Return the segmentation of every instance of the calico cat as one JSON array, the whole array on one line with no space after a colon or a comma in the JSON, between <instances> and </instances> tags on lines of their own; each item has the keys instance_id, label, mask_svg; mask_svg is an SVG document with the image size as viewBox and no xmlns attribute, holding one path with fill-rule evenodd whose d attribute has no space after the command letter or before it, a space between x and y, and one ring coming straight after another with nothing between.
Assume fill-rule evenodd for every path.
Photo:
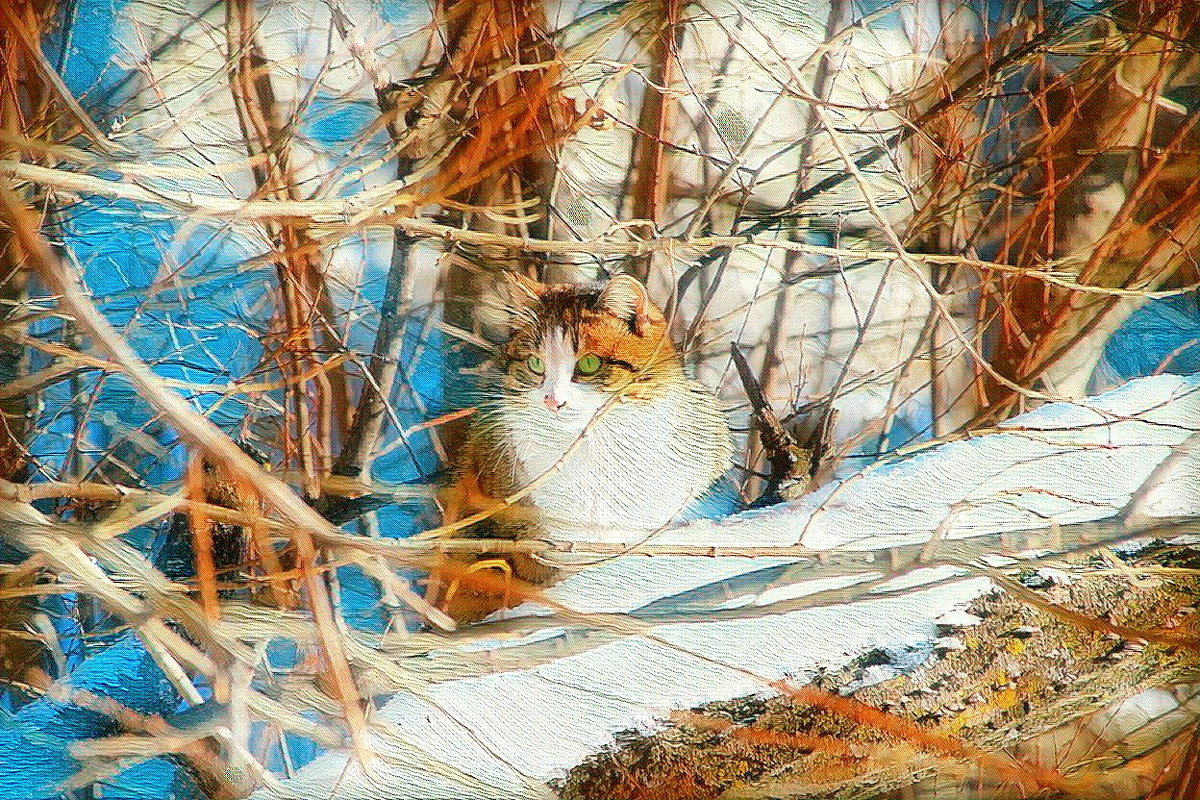
<instances>
[{"instance_id":1,"label":"calico cat","mask_svg":"<svg viewBox=\"0 0 1200 800\"><path fill-rule=\"evenodd\" d=\"M651 302L643 285L630 275L617 275L602 286L544 285L523 277L512 277L511 333L496 360L496 382L474 416L453 486L442 496L447 521L491 508L496 513L470 530L470 535L634 544L684 515L694 503L721 482L731 466L733 448L727 422L714 396L703 386L687 377L681 355L670 339L663 312ZM555 575L555 565L538 558L511 555L478 561L477 566L496 567L525 581L544 584ZM458 590L441 589L448 581L433 581L432 598L445 604ZM514 504L500 502L524 489L528 492Z\"/></svg>"}]
</instances>

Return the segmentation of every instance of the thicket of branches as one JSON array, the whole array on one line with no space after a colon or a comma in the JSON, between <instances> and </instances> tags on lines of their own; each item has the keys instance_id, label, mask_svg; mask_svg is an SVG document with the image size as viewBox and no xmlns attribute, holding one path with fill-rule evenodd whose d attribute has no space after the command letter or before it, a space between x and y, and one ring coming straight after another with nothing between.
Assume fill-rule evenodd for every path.
<instances>
[{"instance_id":1,"label":"thicket of branches","mask_svg":"<svg viewBox=\"0 0 1200 800\"><path fill-rule=\"evenodd\" d=\"M88 786L147 756L180 753L210 797L238 797L293 770L285 732L326 748L348 745L367 759L370 699L489 668L469 658L449 674L422 664L421 654L489 632L457 626L421 597L421 575L449 553L554 548L550 542L493 543L455 536L470 520L440 526L428 487L450 467L470 401L455 390L502 336L493 313L503 269L553 281L587 281L625 270L644 280L668 313L691 368L727 403L738 432L744 499L788 497L902 448L985 428L1048 400L1077 398L1139 374L1193 371L1200 197L1200 8L1185 0L1125 0L1097 5L1033 0L758 2L649 0L553 5L527 0L445 0L428 8L356 2L98 3L9 0L0 6L0 522L0 653L6 702L15 710L59 690L120 720L74 752L83 768L70 785ZM132 633L186 704L227 703L227 718L180 733L160 709L137 713L61 687L72 671ZM94 56L102 33L86 15L112 18L113 59ZM297 643L290 660L267 654L279 638Z\"/></svg>"}]
</instances>

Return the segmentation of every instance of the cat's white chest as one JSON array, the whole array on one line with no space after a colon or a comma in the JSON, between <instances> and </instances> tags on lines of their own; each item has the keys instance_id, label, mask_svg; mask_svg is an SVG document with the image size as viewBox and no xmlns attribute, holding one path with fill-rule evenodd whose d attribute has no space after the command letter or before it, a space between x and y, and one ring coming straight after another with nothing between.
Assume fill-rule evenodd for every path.
<instances>
[{"instance_id":1,"label":"cat's white chest","mask_svg":"<svg viewBox=\"0 0 1200 800\"><path fill-rule=\"evenodd\" d=\"M696 498L703 494L725 466L717 461L724 456L708 442L696 441L695 426L679 423L686 410L676 398L665 398L652 404L614 402L588 426L566 424L534 410L513 414L505 424L509 450L518 487L537 482L529 497L538 510L541 523L552 537L582 541L635 542L678 517ZM709 436L727 436L723 430L715 430Z\"/></svg>"}]
</instances>

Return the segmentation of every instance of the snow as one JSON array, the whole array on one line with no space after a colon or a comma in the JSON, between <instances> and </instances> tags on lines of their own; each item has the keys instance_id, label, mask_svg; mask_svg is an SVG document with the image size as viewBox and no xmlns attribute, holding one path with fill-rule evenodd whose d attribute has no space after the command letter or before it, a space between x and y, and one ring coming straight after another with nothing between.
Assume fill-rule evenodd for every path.
<instances>
[{"instance_id":1,"label":"snow","mask_svg":"<svg viewBox=\"0 0 1200 800\"><path fill-rule=\"evenodd\" d=\"M595 646L569 649L534 666L431 684L423 695L402 692L375 714L372 741L381 756L365 770L341 752L324 753L276 791L262 791L257 798L317 798L356 799L537 797L549 794L547 784L612 741L613 734L628 729L655 730L672 711L745 695L770 694L776 680L804 681L815 669L840 666L868 650L917 654L895 669L913 668L936 644L939 624L966 624L960 609L992 585L952 567L927 567L891 580L854 599L801 608L782 606L779 613L764 605L877 578L882 572L806 579L803 559L628 555L585 568L548 590L554 601L578 612L631 613L650 604L666 617L626 615L596 620ZM798 501L714 522L698 522L659 534L652 542L709 546L795 544L833 551L868 551L928 541L933 536L960 538L1110 517L1133 509L1148 515L1200 513L1193 457L1184 450L1200 425L1200 380L1167 375L1137 380L1096 398L1045 406L1008 422L1002 430L936 446L868 470ZM713 600L707 611L737 610L708 620L701 609L684 620L669 613L697 600ZM508 638L490 643L517 653L525 642ZM536 608L527 608L531 627L547 626ZM712 588L731 580L737 591L725 596Z\"/></svg>"}]
</instances>

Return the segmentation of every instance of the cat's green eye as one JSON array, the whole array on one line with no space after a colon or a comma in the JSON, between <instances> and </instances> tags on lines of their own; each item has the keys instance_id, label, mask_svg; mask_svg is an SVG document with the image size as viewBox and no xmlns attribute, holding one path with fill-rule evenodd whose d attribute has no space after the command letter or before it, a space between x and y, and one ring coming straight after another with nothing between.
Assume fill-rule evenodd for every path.
<instances>
[{"instance_id":1,"label":"cat's green eye","mask_svg":"<svg viewBox=\"0 0 1200 800\"><path fill-rule=\"evenodd\" d=\"M578 359L576 363L576 369L579 374L584 375L588 375L596 373L602 367L602 361L599 356L592 354L587 354Z\"/></svg>"},{"instance_id":2,"label":"cat's green eye","mask_svg":"<svg viewBox=\"0 0 1200 800\"><path fill-rule=\"evenodd\" d=\"M538 355L532 355L527 358L526 363L527 367L534 373L540 375L544 373L545 366L543 360Z\"/></svg>"}]
</instances>

